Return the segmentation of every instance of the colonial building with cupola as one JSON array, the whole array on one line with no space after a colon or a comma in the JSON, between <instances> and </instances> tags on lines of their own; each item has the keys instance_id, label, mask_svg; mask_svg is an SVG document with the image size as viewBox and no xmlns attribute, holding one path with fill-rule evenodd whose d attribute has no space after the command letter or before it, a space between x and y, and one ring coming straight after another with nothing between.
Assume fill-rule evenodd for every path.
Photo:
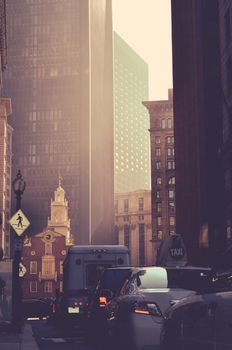
<instances>
[{"instance_id":1,"label":"colonial building with cupola","mask_svg":"<svg viewBox=\"0 0 232 350\"><path fill-rule=\"evenodd\" d=\"M26 237L24 241L24 246L23 250L22 263L26 271L22 281L23 285L23 298L33 298L31 299L46 298L55 296L56 289L62 291L63 285L63 262L66 256L68 249L73 243L73 237L70 232L70 220L68 216L68 202L65 197L65 192L61 185L61 179L59 179L59 184L54 193L54 199L51 200L51 211L47 226L43 231L30 238Z\"/></svg>"}]
</instances>

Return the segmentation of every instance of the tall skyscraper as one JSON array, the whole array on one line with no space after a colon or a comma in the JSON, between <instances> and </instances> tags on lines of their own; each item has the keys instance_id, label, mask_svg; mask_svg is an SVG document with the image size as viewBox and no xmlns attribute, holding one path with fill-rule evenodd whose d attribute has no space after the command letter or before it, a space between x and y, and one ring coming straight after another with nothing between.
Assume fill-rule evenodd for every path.
<instances>
[{"instance_id":1,"label":"tall skyscraper","mask_svg":"<svg viewBox=\"0 0 232 350\"><path fill-rule=\"evenodd\" d=\"M46 224L51 195L58 175L62 177L70 208L71 230L75 237L75 243L111 243L114 217L113 208L113 169L114 165L113 150L113 82L112 17L111 0L55 0L25 0L19 1L9 0L7 5L9 22L8 44L9 50L8 70L5 81L5 94L11 94L14 112L11 123L14 128L13 151L13 173L20 169L27 184L22 203L22 207L31 222L30 233L32 234L42 229Z\"/></svg>"},{"instance_id":2,"label":"tall skyscraper","mask_svg":"<svg viewBox=\"0 0 232 350\"><path fill-rule=\"evenodd\" d=\"M149 142L149 119L148 114L141 102L148 99L148 64L116 33L114 33L114 64L115 118L115 192L122 193L142 189L150 189L150 165Z\"/></svg>"},{"instance_id":3,"label":"tall skyscraper","mask_svg":"<svg viewBox=\"0 0 232 350\"><path fill-rule=\"evenodd\" d=\"M184 237L189 257L189 262L193 264L213 264L224 249L225 243L224 194L224 186L221 153L222 141L221 83L220 70L219 28L218 0L172 0L173 75L173 92L174 120L176 175L176 231Z\"/></svg>"},{"instance_id":4,"label":"tall skyscraper","mask_svg":"<svg viewBox=\"0 0 232 350\"><path fill-rule=\"evenodd\" d=\"M11 113L11 102L10 98L0 98L0 248L2 248L4 256L9 258L10 254L10 227L8 221L10 217L11 209L11 171L12 149L12 127L8 123L8 117ZM6 0L0 0L0 89L2 89L2 73L6 67L7 59L7 55L6 34L7 30L6 21Z\"/></svg>"}]
</instances>

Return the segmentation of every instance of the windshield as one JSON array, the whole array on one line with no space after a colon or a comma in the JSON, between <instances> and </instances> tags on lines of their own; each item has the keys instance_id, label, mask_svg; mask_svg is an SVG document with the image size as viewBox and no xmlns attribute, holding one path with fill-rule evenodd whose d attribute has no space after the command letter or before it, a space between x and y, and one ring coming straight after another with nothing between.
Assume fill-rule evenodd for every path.
<instances>
[{"instance_id":1,"label":"windshield","mask_svg":"<svg viewBox=\"0 0 232 350\"><path fill-rule=\"evenodd\" d=\"M138 287L142 289L159 288L167 288L167 273L165 269L163 268L157 268L153 269L145 269L141 271L137 274L137 283Z\"/></svg>"},{"instance_id":2,"label":"windshield","mask_svg":"<svg viewBox=\"0 0 232 350\"><path fill-rule=\"evenodd\" d=\"M86 274L87 278L86 285L87 283L87 288L94 288L102 273L106 268L108 268L112 267L112 264L110 263L96 263L94 264L88 264L86 267Z\"/></svg>"},{"instance_id":3,"label":"windshield","mask_svg":"<svg viewBox=\"0 0 232 350\"><path fill-rule=\"evenodd\" d=\"M108 289L115 293L119 290L125 281L128 276L129 278L130 273L130 269L121 269L119 270L106 270L101 280L100 287L100 289Z\"/></svg>"}]
</instances>

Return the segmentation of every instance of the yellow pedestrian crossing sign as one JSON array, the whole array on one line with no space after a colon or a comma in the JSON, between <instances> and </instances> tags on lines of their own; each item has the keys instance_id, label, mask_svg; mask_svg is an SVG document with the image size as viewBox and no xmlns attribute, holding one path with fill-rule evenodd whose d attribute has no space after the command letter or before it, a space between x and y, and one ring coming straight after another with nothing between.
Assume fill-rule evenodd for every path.
<instances>
[{"instance_id":1,"label":"yellow pedestrian crossing sign","mask_svg":"<svg viewBox=\"0 0 232 350\"><path fill-rule=\"evenodd\" d=\"M29 227L30 223L26 216L25 215L20 208L11 218L9 221L9 222L11 226L14 230L18 236L21 236L25 230Z\"/></svg>"}]
</instances>

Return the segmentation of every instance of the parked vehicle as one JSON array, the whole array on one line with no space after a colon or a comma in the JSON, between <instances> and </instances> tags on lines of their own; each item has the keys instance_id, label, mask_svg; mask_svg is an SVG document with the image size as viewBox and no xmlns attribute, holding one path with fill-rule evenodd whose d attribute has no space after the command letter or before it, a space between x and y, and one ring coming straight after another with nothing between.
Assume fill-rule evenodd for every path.
<instances>
[{"instance_id":1,"label":"parked vehicle","mask_svg":"<svg viewBox=\"0 0 232 350\"><path fill-rule=\"evenodd\" d=\"M224 292L220 292L198 295L194 295L182 300L178 303L170 308L166 313L161 335L161 350L167 350L173 349L178 350L227 350L232 349L232 334L231 330L232 308L232 291L226 291Z\"/></svg>"},{"instance_id":2,"label":"parked vehicle","mask_svg":"<svg viewBox=\"0 0 232 350\"><path fill-rule=\"evenodd\" d=\"M25 299L22 301L22 305L23 317L26 319L30 318L31 319L40 319L47 318L52 315L53 309L53 303L51 299L48 303L48 300L36 299Z\"/></svg>"},{"instance_id":3,"label":"parked vehicle","mask_svg":"<svg viewBox=\"0 0 232 350\"><path fill-rule=\"evenodd\" d=\"M163 315L170 306L183 298L196 293L202 278L205 285L205 278L211 280L211 269L191 268L182 267L178 268L148 267L143 267L139 268L131 268L130 276L125 281L122 287L106 305L106 328L104 332L107 336L103 340L107 339L108 345L114 344L118 350L120 348L141 350L147 347L152 347L152 349L159 349L160 343L160 334L164 319ZM190 286L189 283L194 274L195 278Z\"/></svg>"},{"instance_id":4,"label":"parked vehicle","mask_svg":"<svg viewBox=\"0 0 232 350\"><path fill-rule=\"evenodd\" d=\"M116 266L129 266L129 252L128 248L124 246L104 245L85 245L81 246L71 246L64 262L64 274L63 293L57 297L55 317L58 324L68 326L71 324L85 320L87 316L89 303L95 289L98 280L101 274L106 268Z\"/></svg>"}]
</instances>

